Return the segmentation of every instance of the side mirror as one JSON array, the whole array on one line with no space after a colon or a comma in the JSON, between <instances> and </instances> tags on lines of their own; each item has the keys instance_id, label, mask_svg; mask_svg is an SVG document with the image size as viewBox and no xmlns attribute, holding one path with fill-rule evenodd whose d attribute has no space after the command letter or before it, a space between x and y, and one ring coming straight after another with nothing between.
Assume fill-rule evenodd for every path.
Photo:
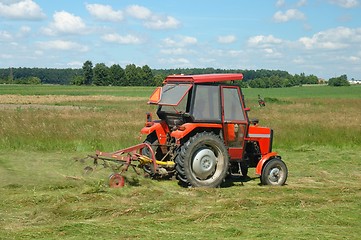
<instances>
[{"instance_id":1,"label":"side mirror","mask_svg":"<svg viewBox=\"0 0 361 240\"><path fill-rule=\"evenodd\" d=\"M250 108L245 108L243 109L247 112L251 110Z\"/></svg>"}]
</instances>

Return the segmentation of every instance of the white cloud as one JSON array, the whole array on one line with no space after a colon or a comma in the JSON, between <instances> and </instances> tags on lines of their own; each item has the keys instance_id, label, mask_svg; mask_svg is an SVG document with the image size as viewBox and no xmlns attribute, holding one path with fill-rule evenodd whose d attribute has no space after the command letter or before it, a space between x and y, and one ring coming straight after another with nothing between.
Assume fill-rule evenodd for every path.
<instances>
[{"instance_id":1,"label":"white cloud","mask_svg":"<svg viewBox=\"0 0 361 240\"><path fill-rule=\"evenodd\" d=\"M118 22L122 21L124 19L124 15L122 11L115 11L110 5L94 4L86 4L86 8L90 14L94 17L99 20L105 21Z\"/></svg>"},{"instance_id":2,"label":"white cloud","mask_svg":"<svg viewBox=\"0 0 361 240\"><path fill-rule=\"evenodd\" d=\"M272 48L265 48L264 47L263 52L265 55L265 57L270 58L278 58L282 57L282 54L276 50Z\"/></svg>"},{"instance_id":3,"label":"white cloud","mask_svg":"<svg viewBox=\"0 0 361 240\"><path fill-rule=\"evenodd\" d=\"M301 0L299 1L298 1L296 5L298 6L296 7L301 7L306 5L307 4L307 0Z\"/></svg>"},{"instance_id":4,"label":"white cloud","mask_svg":"<svg viewBox=\"0 0 361 240\"><path fill-rule=\"evenodd\" d=\"M31 31L31 28L28 26L24 26L20 27L18 34L17 32L17 37L20 38L28 36Z\"/></svg>"},{"instance_id":5,"label":"white cloud","mask_svg":"<svg viewBox=\"0 0 361 240\"><path fill-rule=\"evenodd\" d=\"M218 42L221 43L225 44L234 43L236 41L236 37L233 35L228 35L224 36L219 36L218 38Z\"/></svg>"},{"instance_id":6,"label":"white cloud","mask_svg":"<svg viewBox=\"0 0 361 240\"><path fill-rule=\"evenodd\" d=\"M212 63L216 62L216 59L212 58L198 58L198 61L203 64L204 63L206 63L208 66L208 64L212 64Z\"/></svg>"},{"instance_id":7,"label":"white cloud","mask_svg":"<svg viewBox=\"0 0 361 240\"><path fill-rule=\"evenodd\" d=\"M177 28L180 26L180 22L175 18L171 16L163 16L153 15L149 20L144 23L144 26L150 29L162 30L163 29L172 29Z\"/></svg>"},{"instance_id":8,"label":"white cloud","mask_svg":"<svg viewBox=\"0 0 361 240\"><path fill-rule=\"evenodd\" d=\"M264 50L267 54L271 54L275 52L274 51L272 48L265 48Z\"/></svg>"},{"instance_id":9,"label":"white cloud","mask_svg":"<svg viewBox=\"0 0 361 240\"><path fill-rule=\"evenodd\" d=\"M305 59L301 57L297 56L299 57L294 58L292 61L293 63L298 64L304 64L305 63Z\"/></svg>"},{"instance_id":10,"label":"white cloud","mask_svg":"<svg viewBox=\"0 0 361 240\"><path fill-rule=\"evenodd\" d=\"M102 39L107 42L122 44L138 44L142 43L141 37L140 39L139 37L129 34L124 36L117 34L107 34L102 36Z\"/></svg>"},{"instance_id":11,"label":"white cloud","mask_svg":"<svg viewBox=\"0 0 361 240\"><path fill-rule=\"evenodd\" d=\"M354 29L343 27L339 27L337 28L329 29L325 31L318 32L311 37L303 37L298 40L303 46L304 48L309 49L324 49L333 50L346 48L352 45L361 45L361 28Z\"/></svg>"},{"instance_id":12,"label":"white cloud","mask_svg":"<svg viewBox=\"0 0 361 240\"><path fill-rule=\"evenodd\" d=\"M276 7L281 7L285 5L285 0L277 0L276 3Z\"/></svg>"},{"instance_id":13,"label":"white cloud","mask_svg":"<svg viewBox=\"0 0 361 240\"><path fill-rule=\"evenodd\" d=\"M135 18L144 20L147 19L152 18L150 17L154 14L147 8L142 6L136 5L132 5L126 8L126 13L131 16Z\"/></svg>"},{"instance_id":14,"label":"white cloud","mask_svg":"<svg viewBox=\"0 0 361 240\"><path fill-rule=\"evenodd\" d=\"M7 41L5 40L11 40L12 38L12 36L9 32L5 31L0 31L0 41L3 40Z\"/></svg>"},{"instance_id":15,"label":"white cloud","mask_svg":"<svg viewBox=\"0 0 361 240\"><path fill-rule=\"evenodd\" d=\"M229 50L227 53L227 55L233 57L237 57L241 56L244 52L245 51L239 50Z\"/></svg>"},{"instance_id":16,"label":"white cloud","mask_svg":"<svg viewBox=\"0 0 361 240\"><path fill-rule=\"evenodd\" d=\"M36 50L34 53L39 56L41 56L45 53L41 50Z\"/></svg>"},{"instance_id":17,"label":"white cloud","mask_svg":"<svg viewBox=\"0 0 361 240\"><path fill-rule=\"evenodd\" d=\"M345 59L350 62L356 63L360 62L361 58L356 56L350 56Z\"/></svg>"},{"instance_id":18,"label":"white cloud","mask_svg":"<svg viewBox=\"0 0 361 240\"><path fill-rule=\"evenodd\" d=\"M0 54L0 59L12 59L13 57L13 55L7 54Z\"/></svg>"},{"instance_id":19,"label":"white cloud","mask_svg":"<svg viewBox=\"0 0 361 240\"><path fill-rule=\"evenodd\" d=\"M357 0L329 0L330 3L338 5L344 8L351 8L355 7L359 5L359 1Z\"/></svg>"},{"instance_id":20,"label":"white cloud","mask_svg":"<svg viewBox=\"0 0 361 240\"><path fill-rule=\"evenodd\" d=\"M32 29L28 26L23 26L20 28L20 32L23 34L29 33L31 30Z\"/></svg>"},{"instance_id":21,"label":"white cloud","mask_svg":"<svg viewBox=\"0 0 361 240\"><path fill-rule=\"evenodd\" d=\"M181 55L190 54L194 53L194 51L186 48L171 48L167 49L163 49L160 51L162 54L175 55Z\"/></svg>"},{"instance_id":22,"label":"white cloud","mask_svg":"<svg viewBox=\"0 0 361 240\"><path fill-rule=\"evenodd\" d=\"M72 62L68 62L67 65L68 66L71 68L81 68L83 64L82 62L78 61L70 61Z\"/></svg>"},{"instance_id":23,"label":"white cloud","mask_svg":"<svg viewBox=\"0 0 361 240\"><path fill-rule=\"evenodd\" d=\"M291 20L301 20L305 19L305 15L300 11L296 9L290 9L285 12L281 11L277 11L274 15L273 17L274 21L279 22L287 22Z\"/></svg>"},{"instance_id":24,"label":"white cloud","mask_svg":"<svg viewBox=\"0 0 361 240\"><path fill-rule=\"evenodd\" d=\"M53 50L72 51L76 51L85 52L89 50L88 47L78 43L70 41L59 40L55 40L53 41L48 41L38 42L38 46L42 49L49 50Z\"/></svg>"},{"instance_id":25,"label":"white cloud","mask_svg":"<svg viewBox=\"0 0 361 240\"><path fill-rule=\"evenodd\" d=\"M65 11L59 11L61 12L56 12L53 16L53 22L51 23L50 24L48 28L43 28L43 32L48 35L56 35L60 33L71 34L81 34L85 33L86 29L86 25L85 24L81 18Z\"/></svg>"},{"instance_id":26,"label":"white cloud","mask_svg":"<svg viewBox=\"0 0 361 240\"><path fill-rule=\"evenodd\" d=\"M275 37L272 35L264 36L266 35L257 35L259 36L250 37L248 40L248 44L254 46L261 46L265 47L270 45L271 44L279 44L283 42L283 40Z\"/></svg>"},{"instance_id":27,"label":"white cloud","mask_svg":"<svg viewBox=\"0 0 361 240\"><path fill-rule=\"evenodd\" d=\"M198 41L197 38L188 36L178 36L174 38L166 38L162 40L163 44L167 47L183 47L191 45L197 44Z\"/></svg>"},{"instance_id":28,"label":"white cloud","mask_svg":"<svg viewBox=\"0 0 361 240\"><path fill-rule=\"evenodd\" d=\"M188 59L184 58L168 58L166 59L160 59L160 62L166 64L170 64L174 66L175 64L175 66L179 65L183 65L184 66L190 64L190 61Z\"/></svg>"},{"instance_id":29,"label":"white cloud","mask_svg":"<svg viewBox=\"0 0 361 240\"><path fill-rule=\"evenodd\" d=\"M164 16L157 14L153 13L152 11L145 7L137 5L132 5L127 7L125 11L127 15L137 19L142 20L145 27L151 29L159 30L166 29L172 29L177 28L180 26L180 22L175 18L171 16Z\"/></svg>"},{"instance_id":30,"label":"white cloud","mask_svg":"<svg viewBox=\"0 0 361 240\"><path fill-rule=\"evenodd\" d=\"M31 0L23 0L21 1L17 1L13 2L5 1L0 2L0 17L3 17L11 19L20 20L40 20L46 17L42 10L38 4Z\"/></svg>"}]
</instances>

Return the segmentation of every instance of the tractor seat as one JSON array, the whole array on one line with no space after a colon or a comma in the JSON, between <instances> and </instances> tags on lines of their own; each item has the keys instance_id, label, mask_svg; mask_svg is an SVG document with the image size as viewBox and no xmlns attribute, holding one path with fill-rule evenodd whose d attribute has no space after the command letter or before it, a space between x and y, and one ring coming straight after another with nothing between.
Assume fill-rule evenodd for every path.
<instances>
[{"instance_id":1,"label":"tractor seat","mask_svg":"<svg viewBox=\"0 0 361 240\"><path fill-rule=\"evenodd\" d=\"M259 121L259 119L255 118L253 120L252 118L249 122L251 123L249 124L258 125Z\"/></svg>"}]
</instances>

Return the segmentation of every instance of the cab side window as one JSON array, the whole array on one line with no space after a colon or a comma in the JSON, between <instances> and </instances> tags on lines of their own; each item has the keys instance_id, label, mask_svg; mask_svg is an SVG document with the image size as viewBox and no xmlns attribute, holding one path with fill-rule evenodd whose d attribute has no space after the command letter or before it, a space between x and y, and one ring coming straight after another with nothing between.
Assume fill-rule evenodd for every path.
<instances>
[{"instance_id":1,"label":"cab side window","mask_svg":"<svg viewBox=\"0 0 361 240\"><path fill-rule=\"evenodd\" d=\"M244 121L245 119L244 112L243 112L239 94L238 90L235 88L223 88L224 106L224 120L227 121Z\"/></svg>"},{"instance_id":2,"label":"cab side window","mask_svg":"<svg viewBox=\"0 0 361 240\"><path fill-rule=\"evenodd\" d=\"M193 116L196 121L221 121L220 102L219 86L209 86L197 85L196 88L194 100L194 105L192 113Z\"/></svg>"}]
</instances>

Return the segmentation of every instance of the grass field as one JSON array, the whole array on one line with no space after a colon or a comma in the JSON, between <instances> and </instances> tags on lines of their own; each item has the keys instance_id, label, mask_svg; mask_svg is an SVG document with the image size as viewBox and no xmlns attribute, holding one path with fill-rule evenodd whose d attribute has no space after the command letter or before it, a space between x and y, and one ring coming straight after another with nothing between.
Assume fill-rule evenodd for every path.
<instances>
[{"instance_id":1,"label":"grass field","mask_svg":"<svg viewBox=\"0 0 361 240\"><path fill-rule=\"evenodd\" d=\"M157 181L137 176L129 172L127 176L129 181L126 187L121 189L108 189L107 182L111 169L103 169L86 176L82 170L84 165L74 161L73 157L83 157L97 149L110 151L140 143L139 132L144 123L146 112L154 112L154 108L145 104L153 89L145 88L50 86L26 86L2 85L0 92L0 239L192 239L359 239L361 230L361 86L335 88L327 87L299 87L283 89L244 89L247 105L251 108L250 117L259 117L261 125L272 127L275 132L274 149L280 153L289 168L289 176L286 187L259 186L259 179L250 171L250 179L242 182L239 178L219 189L186 189L179 186L176 181ZM259 108L256 101L259 93L266 99L266 108Z\"/></svg>"}]
</instances>

